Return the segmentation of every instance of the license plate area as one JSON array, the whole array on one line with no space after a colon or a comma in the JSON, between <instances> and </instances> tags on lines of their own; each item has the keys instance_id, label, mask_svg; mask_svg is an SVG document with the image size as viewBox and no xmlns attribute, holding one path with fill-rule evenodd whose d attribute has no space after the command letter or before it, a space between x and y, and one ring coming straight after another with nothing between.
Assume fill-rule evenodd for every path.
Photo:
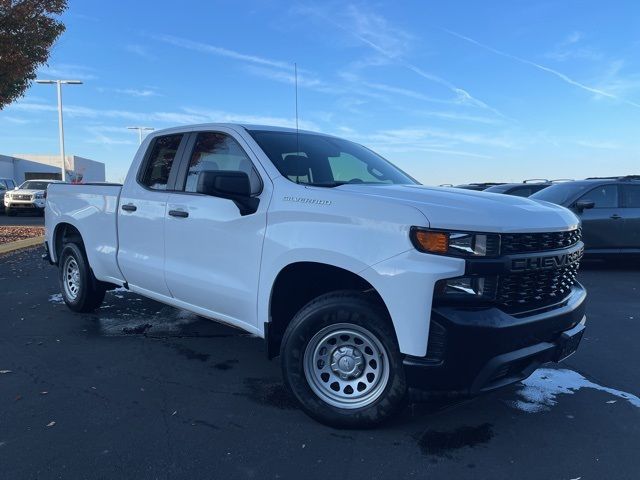
<instances>
[{"instance_id":1,"label":"license plate area","mask_svg":"<svg viewBox=\"0 0 640 480\"><path fill-rule=\"evenodd\" d=\"M581 341L586 326L582 322L570 330L562 333L561 337L558 343L558 348L556 352L555 362L559 362L571 356L577 349Z\"/></svg>"}]
</instances>

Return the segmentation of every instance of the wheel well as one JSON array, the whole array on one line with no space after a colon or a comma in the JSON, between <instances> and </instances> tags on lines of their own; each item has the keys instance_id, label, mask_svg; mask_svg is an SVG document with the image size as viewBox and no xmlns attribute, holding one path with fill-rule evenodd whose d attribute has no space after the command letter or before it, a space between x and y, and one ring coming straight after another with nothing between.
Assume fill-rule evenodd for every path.
<instances>
[{"instance_id":1,"label":"wheel well","mask_svg":"<svg viewBox=\"0 0 640 480\"><path fill-rule=\"evenodd\" d=\"M287 327L297 312L314 298L329 292L341 290L352 290L366 294L388 312L382 299L373 286L360 276L352 272L341 268L326 264L311 262L298 262L285 267L277 276L272 289L269 310L269 323L265 324L265 331L267 343L267 353L269 360L279 355L281 342Z\"/></svg>"},{"instance_id":2,"label":"wheel well","mask_svg":"<svg viewBox=\"0 0 640 480\"><path fill-rule=\"evenodd\" d=\"M70 224L66 223L60 223L56 227L53 240L56 262L58 262L63 247L65 243L71 243L69 242L77 243L84 252L84 243L81 235L77 228Z\"/></svg>"}]
</instances>

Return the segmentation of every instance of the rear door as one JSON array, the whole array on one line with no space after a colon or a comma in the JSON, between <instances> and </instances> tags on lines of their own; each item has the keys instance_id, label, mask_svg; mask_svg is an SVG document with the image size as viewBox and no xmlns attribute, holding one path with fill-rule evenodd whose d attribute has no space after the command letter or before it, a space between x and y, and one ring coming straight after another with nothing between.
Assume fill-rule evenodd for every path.
<instances>
[{"instance_id":1,"label":"rear door","mask_svg":"<svg viewBox=\"0 0 640 480\"><path fill-rule=\"evenodd\" d=\"M588 200L594 202L594 208L585 210L578 215L582 218L583 238L586 250L617 250L623 245L623 224L618 184L603 184L592 189L581 196L578 200Z\"/></svg>"},{"instance_id":2,"label":"rear door","mask_svg":"<svg viewBox=\"0 0 640 480\"><path fill-rule=\"evenodd\" d=\"M623 231L623 248L627 248L640 249L640 185L636 184L626 184L621 186L622 194L622 211L623 221L622 225Z\"/></svg>"},{"instance_id":3,"label":"rear door","mask_svg":"<svg viewBox=\"0 0 640 480\"><path fill-rule=\"evenodd\" d=\"M267 176L240 137L230 130L221 127L215 131L193 132L181 166L176 191L170 194L167 206L165 275L168 287L176 299L207 310L215 318L235 325L257 327L256 307L261 255L266 226L266 218L271 186ZM245 171L250 177L252 188L252 195L260 199L257 212L241 216L238 206L231 200L196 193L199 173L205 170Z\"/></svg>"},{"instance_id":4,"label":"rear door","mask_svg":"<svg viewBox=\"0 0 640 480\"><path fill-rule=\"evenodd\" d=\"M120 199L118 215L118 232L119 244L118 261L120 269L129 285L148 292L166 296L170 295L164 276L164 244L166 208L170 190L174 190L178 161L184 148L186 134L180 133L156 137L151 141L145 157L135 178L125 182Z\"/></svg>"}]
</instances>

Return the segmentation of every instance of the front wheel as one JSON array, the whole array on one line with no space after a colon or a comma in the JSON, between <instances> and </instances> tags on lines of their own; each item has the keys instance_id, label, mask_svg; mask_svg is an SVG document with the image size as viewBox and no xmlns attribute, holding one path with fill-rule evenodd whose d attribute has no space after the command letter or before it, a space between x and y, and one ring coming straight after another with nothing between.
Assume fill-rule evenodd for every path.
<instances>
[{"instance_id":1,"label":"front wheel","mask_svg":"<svg viewBox=\"0 0 640 480\"><path fill-rule=\"evenodd\" d=\"M16 211L9 207L6 207L5 210L6 215L9 216L16 216Z\"/></svg>"},{"instance_id":2,"label":"front wheel","mask_svg":"<svg viewBox=\"0 0 640 480\"><path fill-rule=\"evenodd\" d=\"M104 299L106 290L94 277L82 248L74 243L67 243L63 248L59 258L59 278L62 296L65 302L70 309L77 312L91 312L100 306Z\"/></svg>"},{"instance_id":3,"label":"front wheel","mask_svg":"<svg viewBox=\"0 0 640 480\"><path fill-rule=\"evenodd\" d=\"M361 294L353 292L336 292L321 296L308 304L294 317L285 334L281 348L283 374L286 384L309 415L325 424L338 427L355 428L370 427L387 419L402 407L406 398L407 387L400 353L391 323L385 310Z\"/></svg>"}]
</instances>

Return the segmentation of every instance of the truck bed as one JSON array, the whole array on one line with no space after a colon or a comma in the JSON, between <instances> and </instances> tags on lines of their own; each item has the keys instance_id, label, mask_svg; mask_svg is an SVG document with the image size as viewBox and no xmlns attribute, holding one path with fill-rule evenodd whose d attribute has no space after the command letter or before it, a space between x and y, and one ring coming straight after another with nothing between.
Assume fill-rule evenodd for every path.
<instances>
[{"instance_id":1,"label":"truck bed","mask_svg":"<svg viewBox=\"0 0 640 480\"><path fill-rule=\"evenodd\" d=\"M53 260L57 261L55 235L62 226L71 225L79 231L84 241L88 258L94 274L100 280L120 284L125 281L117 265L118 240L117 233L117 208L122 185L113 183L92 183L88 184L51 184L47 191L47 206L45 218L45 232L46 240L51 250Z\"/></svg>"}]
</instances>

